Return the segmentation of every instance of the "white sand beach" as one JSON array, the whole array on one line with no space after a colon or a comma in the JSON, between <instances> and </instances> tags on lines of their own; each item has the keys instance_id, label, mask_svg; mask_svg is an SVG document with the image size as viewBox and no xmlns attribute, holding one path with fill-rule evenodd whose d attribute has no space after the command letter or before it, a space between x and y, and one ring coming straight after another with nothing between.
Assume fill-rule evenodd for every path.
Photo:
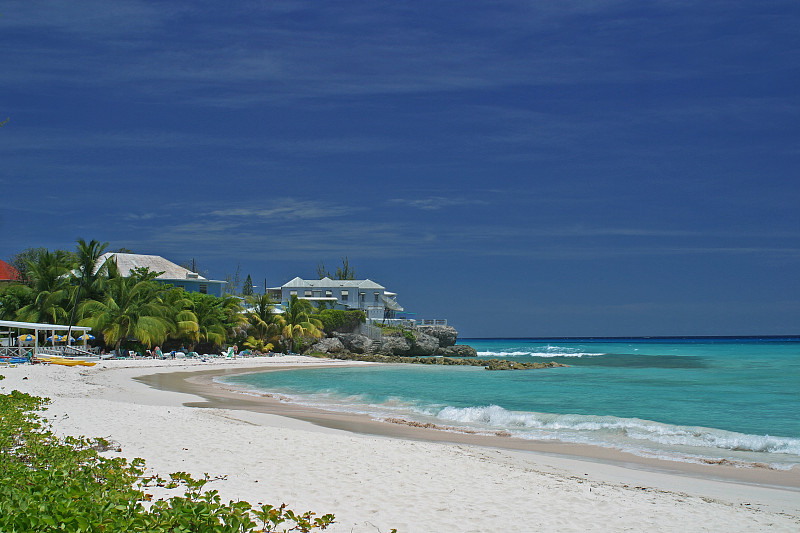
<instances>
[{"instance_id":1,"label":"white sand beach","mask_svg":"<svg viewBox=\"0 0 800 533\"><path fill-rule=\"evenodd\" d=\"M324 427L294 418L243 410L189 407L183 404L205 401L194 395L155 389L134 379L142 375L229 369L245 371L257 367L338 363L309 358L282 357L229 360L104 361L91 368L41 365L0 368L0 390L5 394L15 389L54 400L45 414L59 434L103 437L121 444L121 456L145 458L150 472L164 474L179 471L223 477L207 486L219 491L223 498L286 505L295 510L335 514L334 532L398 532L577 531L783 531L800 532L800 472L783 472L779 486L770 486L770 471L762 474L762 483L746 483L715 473L714 465L692 473L667 472L640 462L626 466L591 458L569 457L471 444L440 442L356 433Z\"/></svg>"}]
</instances>

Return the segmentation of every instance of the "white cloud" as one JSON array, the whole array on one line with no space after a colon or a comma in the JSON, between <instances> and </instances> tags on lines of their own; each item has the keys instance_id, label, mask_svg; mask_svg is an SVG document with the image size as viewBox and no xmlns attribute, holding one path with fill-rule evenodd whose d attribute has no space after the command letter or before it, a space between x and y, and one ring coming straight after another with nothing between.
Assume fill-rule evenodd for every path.
<instances>
[{"instance_id":1,"label":"white cloud","mask_svg":"<svg viewBox=\"0 0 800 533\"><path fill-rule=\"evenodd\" d=\"M487 205L489 202L479 199L470 199L462 197L431 196L423 198L400 198L390 199L389 202L393 204L402 205L423 210L436 210L449 207L462 206Z\"/></svg>"},{"instance_id":2,"label":"white cloud","mask_svg":"<svg viewBox=\"0 0 800 533\"><path fill-rule=\"evenodd\" d=\"M323 219L339 217L358 212L359 208L340 205L310 200L301 200L293 198L270 198L265 201L263 206L235 207L211 210L210 215L222 218L240 218L244 221L252 219L267 219L278 223L283 222L289 224L312 219Z\"/></svg>"}]
</instances>

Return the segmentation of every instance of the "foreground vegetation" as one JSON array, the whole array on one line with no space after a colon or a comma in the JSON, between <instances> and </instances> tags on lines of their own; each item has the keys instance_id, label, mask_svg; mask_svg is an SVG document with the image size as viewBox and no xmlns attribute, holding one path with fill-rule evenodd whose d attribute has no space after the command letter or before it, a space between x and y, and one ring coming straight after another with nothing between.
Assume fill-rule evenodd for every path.
<instances>
[{"instance_id":1,"label":"foreground vegetation","mask_svg":"<svg viewBox=\"0 0 800 533\"><path fill-rule=\"evenodd\" d=\"M317 518L312 511L300 514L281 506L264 505L256 507L242 501L223 503L216 490L204 490L211 478L196 479L183 472L173 473L168 478L144 477L145 463L141 458L128 462L125 458L105 458L97 451L109 448L103 439L57 438L37 413L46 406L49 400L14 391L0 396L0 531L5 532L202 532L263 532L290 531L307 532L326 529L335 519L330 513ZM146 491L151 486L183 489L183 495L155 501Z\"/></svg>"}]
</instances>

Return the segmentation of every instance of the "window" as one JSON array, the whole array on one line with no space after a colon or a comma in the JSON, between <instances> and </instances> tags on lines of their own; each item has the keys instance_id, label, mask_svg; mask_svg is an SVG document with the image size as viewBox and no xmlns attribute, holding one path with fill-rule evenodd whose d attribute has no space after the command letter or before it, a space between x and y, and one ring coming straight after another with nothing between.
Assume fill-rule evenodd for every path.
<instances>
[{"instance_id":1,"label":"window","mask_svg":"<svg viewBox=\"0 0 800 533\"><path fill-rule=\"evenodd\" d=\"M333 297L333 294L331 290L326 290L325 292L325 296L328 297Z\"/></svg>"},{"instance_id":2,"label":"window","mask_svg":"<svg viewBox=\"0 0 800 533\"><path fill-rule=\"evenodd\" d=\"M379 292L375 292L374 295L374 301L375 303L379 303L380 299L379 301L380 294Z\"/></svg>"},{"instance_id":3,"label":"window","mask_svg":"<svg viewBox=\"0 0 800 533\"><path fill-rule=\"evenodd\" d=\"M362 303L366 302L365 301L365 293L361 292L363 293L359 293L359 301Z\"/></svg>"},{"instance_id":4,"label":"window","mask_svg":"<svg viewBox=\"0 0 800 533\"><path fill-rule=\"evenodd\" d=\"M200 284L198 289L200 293L205 294L207 294L208 290L208 288L207 284Z\"/></svg>"},{"instance_id":5,"label":"window","mask_svg":"<svg viewBox=\"0 0 800 533\"><path fill-rule=\"evenodd\" d=\"M321 297L322 293L321 291L313 291L313 296L316 297Z\"/></svg>"},{"instance_id":6,"label":"window","mask_svg":"<svg viewBox=\"0 0 800 533\"><path fill-rule=\"evenodd\" d=\"M293 296L297 296L297 291L295 290L291 290L290 293L290 297Z\"/></svg>"},{"instance_id":7,"label":"window","mask_svg":"<svg viewBox=\"0 0 800 533\"><path fill-rule=\"evenodd\" d=\"M342 290L341 293L341 297L342 301L348 301L349 297L349 291L347 290Z\"/></svg>"},{"instance_id":8,"label":"window","mask_svg":"<svg viewBox=\"0 0 800 533\"><path fill-rule=\"evenodd\" d=\"M304 296L307 297L312 297L312 291L310 290L305 290L304 292Z\"/></svg>"}]
</instances>

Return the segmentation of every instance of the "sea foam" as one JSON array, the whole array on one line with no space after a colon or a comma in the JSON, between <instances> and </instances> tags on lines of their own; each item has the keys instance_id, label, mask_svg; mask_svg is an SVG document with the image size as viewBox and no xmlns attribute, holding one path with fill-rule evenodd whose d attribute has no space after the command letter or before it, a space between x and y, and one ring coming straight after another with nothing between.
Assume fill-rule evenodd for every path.
<instances>
[{"instance_id":1,"label":"sea foam","mask_svg":"<svg viewBox=\"0 0 800 533\"><path fill-rule=\"evenodd\" d=\"M449 422L513 431L519 437L533 439L556 439L568 441L627 447L646 444L738 451L793 455L800 456L800 439L765 435L750 435L711 428L672 425L640 419L605 416L536 413L510 411L496 405L477 407L443 407L435 417Z\"/></svg>"}]
</instances>

